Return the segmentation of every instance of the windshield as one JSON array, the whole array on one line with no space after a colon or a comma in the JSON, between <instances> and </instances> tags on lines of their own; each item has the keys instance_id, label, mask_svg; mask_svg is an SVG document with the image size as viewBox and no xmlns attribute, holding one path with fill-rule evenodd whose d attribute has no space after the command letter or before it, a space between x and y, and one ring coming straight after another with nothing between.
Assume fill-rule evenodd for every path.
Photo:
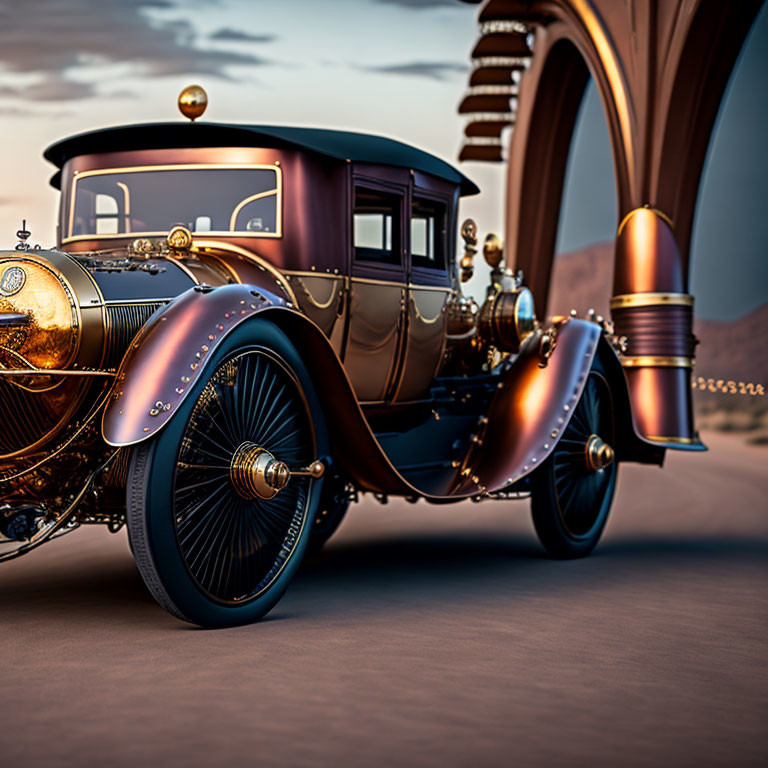
<instances>
[{"instance_id":1,"label":"windshield","mask_svg":"<svg viewBox=\"0 0 768 768\"><path fill-rule=\"evenodd\" d=\"M274 237L281 237L281 170L274 166L189 166L177 165L81 172L74 177L66 240L141 235L165 235L173 226L181 224L194 233Z\"/></svg>"}]
</instances>

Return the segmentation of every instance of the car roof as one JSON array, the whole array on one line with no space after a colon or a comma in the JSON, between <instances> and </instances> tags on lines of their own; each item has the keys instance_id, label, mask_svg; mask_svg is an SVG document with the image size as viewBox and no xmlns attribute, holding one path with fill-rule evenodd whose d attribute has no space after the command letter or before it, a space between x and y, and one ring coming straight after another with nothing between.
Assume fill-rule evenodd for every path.
<instances>
[{"instance_id":1,"label":"car roof","mask_svg":"<svg viewBox=\"0 0 768 768\"><path fill-rule=\"evenodd\" d=\"M429 174L458 185L463 196L477 194L480 190L473 182L448 163L431 154L399 141L380 136L346 131L305 127L187 122L174 122L119 126L82 133L55 143L45 150L44 157L60 169L67 160L80 155L132 150L222 146L297 147L336 159L408 168ZM60 187L60 173L50 179L53 186Z\"/></svg>"}]
</instances>

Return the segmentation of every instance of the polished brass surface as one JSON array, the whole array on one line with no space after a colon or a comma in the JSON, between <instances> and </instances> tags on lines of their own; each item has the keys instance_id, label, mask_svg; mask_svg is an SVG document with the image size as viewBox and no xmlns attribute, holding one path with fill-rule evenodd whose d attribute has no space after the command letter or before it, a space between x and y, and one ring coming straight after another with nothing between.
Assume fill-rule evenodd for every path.
<instances>
[{"instance_id":1,"label":"polished brass surface","mask_svg":"<svg viewBox=\"0 0 768 768\"><path fill-rule=\"evenodd\" d=\"M501 263L503 259L503 247L501 239L496 235L491 233L486 236L483 248L483 253L485 261L492 269L496 269Z\"/></svg>"},{"instance_id":2,"label":"polished brass surface","mask_svg":"<svg viewBox=\"0 0 768 768\"><path fill-rule=\"evenodd\" d=\"M691 294L664 292L645 292L619 295L615 296L610 299L610 310L636 307L659 306L693 306L694 302L694 298Z\"/></svg>"},{"instance_id":3,"label":"polished brass surface","mask_svg":"<svg viewBox=\"0 0 768 768\"><path fill-rule=\"evenodd\" d=\"M449 301L447 313L448 317L447 324L447 335L454 337L463 337L469 335L473 335L476 331L477 316L479 311L479 307L472 297L455 296Z\"/></svg>"},{"instance_id":4,"label":"polished brass surface","mask_svg":"<svg viewBox=\"0 0 768 768\"><path fill-rule=\"evenodd\" d=\"M305 470L291 470L291 476L305 476L317 479L323 476L325 470L325 466L323 462L319 460L316 460L309 465Z\"/></svg>"},{"instance_id":5,"label":"polished brass surface","mask_svg":"<svg viewBox=\"0 0 768 768\"><path fill-rule=\"evenodd\" d=\"M495 347L504 352L516 352L525 339L532 335L537 327L532 293L525 287L507 290L492 291L481 308L478 321L478 331L482 338Z\"/></svg>"},{"instance_id":6,"label":"polished brass surface","mask_svg":"<svg viewBox=\"0 0 768 768\"><path fill-rule=\"evenodd\" d=\"M50 368L65 369L75 358L79 344L81 322L78 303L71 286L46 264L26 258L14 258L13 261L0 259L0 271L19 270L25 277L21 286L11 295L0 296L0 312L26 316L28 320L22 328L0 324L0 368Z\"/></svg>"},{"instance_id":7,"label":"polished brass surface","mask_svg":"<svg viewBox=\"0 0 768 768\"><path fill-rule=\"evenodd\" d=\"M147 238L137 238L131 243L130 249L137 254L144 254L144 255L152 253L155 249L153 242Z\"/></svg>"},{"instance_id":8,"label":"polished brass surface","mask_svg":"<svg viewBox=\"0 0 768 768\"><path fill-rule=\"evenodd\" d=\"M693 368L693 358L682 356L659 356L645 355L643 356L621 356L621 362L624 367L631 368L645 368L658 367L681 368Z\"/></svg>"},{"instance_id":9,"label":"polished brass surface","mask_svg":"<svg viewBox=\"0 0 768 768\"><path fill-rule=\"evenodd\" d=\"M472 219L466 219L462 224L460 232L465 244L464 247L464 255L461 260L460 264L461 268L461 282L466 282L471 279L474 271L474 258L477 252L477 223Z\"/></svg>"},{"instance_id":10,"label":"polished brass surface","mask_svg":"<svg viewBox=\"0 0 768 768\"><path fill-rule=\"evenodd\" d=\"M205 232L205 237L225 236L243 238L282 238L282 169L278 164L228 163L181 163L174 164L140 165L109 168L101 168L76 172L72 180L69 198L69 214L66 228L66 235L61 239L62 244L84 241L123 240L137 234L147 237L167 237L168 231L155 231L109 234L95 234L73 235L75 206L77 185L80 180L88 177L120 173L124 174L157 171L203 170L207 169L226 170L245 170L249 169L260 170L271 170L275 172L277 185L270 193L276 194L276 232L222 231Z\"/></svg>"},{"instance_id":11,"label":"polished brass surface","mask_svg":"<svg viewBox=\"0 0 768 768\"><path fill-rule=\"evenodd\" d=\"M245 442L236 449L230 464L230 479L238 494L247 499L271 499L286 487L292 476L309 477L317 480L324 475L325 467L322 461L316 460L304 469L292 470L283 462L278 460L267 450L252 442Z\"/></svg>"},{"instance_id":12,"label":"polished brass surface","mask_svg":"<svg viewBox=\"0 0 768 768\"><path fill-rule=\"evenodd\" d=\"M183 226L177 225L170 230L167 236L167 243L170 248L174 250L188 250L192 244L193 239L190 230Z\"/></svg>"},{"instance_id":13,"label":"polished brass surface","mask_svg":"<svg viewBox=\"0 0 768 768\"><path fill-rule=\"evenodd\" d=\"M179 95L178 100L178 107L182 114L192 121L202 116L207 107L208 101L207 93L201 86L192 84L184 88Z\"/></svg>"},{"instance_id":14,"label":"polished brass surface","mask_svg":"<svg viewBox=\"0 0 768 768\"><path fill-rule=\"evenodd\" d=\"M247 499L270 499L276 496L286 485L290 476L287 466L282 462L277 461L270 452L253 443L246 442L240 445L236 450L232 458L230 466L230 479L238 494Z\"/></svg>"},{"instance_id":15,"label":"polished brass surface","mask_svg":"<svg viewBox=\"0 0 768 768\"><path fill-rule=\"evenodd\" d=\"M614 460L615 456L613 448L607 443L602 440L598 435L592 434L588 439L585 448L585 456L587 467L593 471L597 471L611 464Z\"/></svg>"},{"instance_id":16,"label":"polished brass surface","mask_svg":"<svg viewBox=\"0 0 768 768\"><path fill-rule=\"evenodd\" d=\"M0 432L0 458L12 458L32 454L68 425L95 377L108 375L108 371L100 372L105 332L103 297L90 275L71 256L55 251L28 250L17 252L0 253L0 276L11 269L24 271L24 281L14 279L12 295L0 296L0 313L29 315L27 325L0 327L0 419L4 427Z\"/></svg>"}]
</instances>

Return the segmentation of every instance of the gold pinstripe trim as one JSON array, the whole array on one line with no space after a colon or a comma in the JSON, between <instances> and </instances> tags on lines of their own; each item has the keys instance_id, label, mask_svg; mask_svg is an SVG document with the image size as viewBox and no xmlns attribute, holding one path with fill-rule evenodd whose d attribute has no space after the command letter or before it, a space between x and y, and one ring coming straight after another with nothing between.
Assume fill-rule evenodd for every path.
<instances>
[{"instance_id":1,"label":"gold pinstripe trim","mask_svg":"<svg viewBox=\"0 0 768 768\"><path fill-rule=\"evenodd\" d=\"M621 221L617 229L617 239L621 234L623 229L633 215L640 211L646 210L652 212L667 223L671 229L674 229L674 224L672 219L663 212L657 209L649 207L639 207L641 208L636 208L627 213Z\"/></svg>"}]
</instances>

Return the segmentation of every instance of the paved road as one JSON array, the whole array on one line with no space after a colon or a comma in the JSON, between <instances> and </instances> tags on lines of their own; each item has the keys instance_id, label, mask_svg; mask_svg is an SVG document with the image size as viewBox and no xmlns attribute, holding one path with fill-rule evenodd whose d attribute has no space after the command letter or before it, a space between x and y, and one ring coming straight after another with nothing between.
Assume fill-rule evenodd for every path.
<instances>
[{"instance_id":1,"label":"paved road","mask_svg":"<svg viewBox=\"0 0 768 768\"><path fill-rule=\"evenodd\" d=\"M665 468L623 467L618 498L604 541L589 559L563 563L546 560L535 541L525 502L454 506L360 503L328 548L306 565L278 608L260 625L223 631L194 630L164 614L146 595L123 537L96 530L78 532L0 570L0 761L2 765L186 766L231 764L305 766L768 765L768 448L746 447L738 438L706 435L713 449L708 455L672 454Z\"/></svg>"}]
</instances>

